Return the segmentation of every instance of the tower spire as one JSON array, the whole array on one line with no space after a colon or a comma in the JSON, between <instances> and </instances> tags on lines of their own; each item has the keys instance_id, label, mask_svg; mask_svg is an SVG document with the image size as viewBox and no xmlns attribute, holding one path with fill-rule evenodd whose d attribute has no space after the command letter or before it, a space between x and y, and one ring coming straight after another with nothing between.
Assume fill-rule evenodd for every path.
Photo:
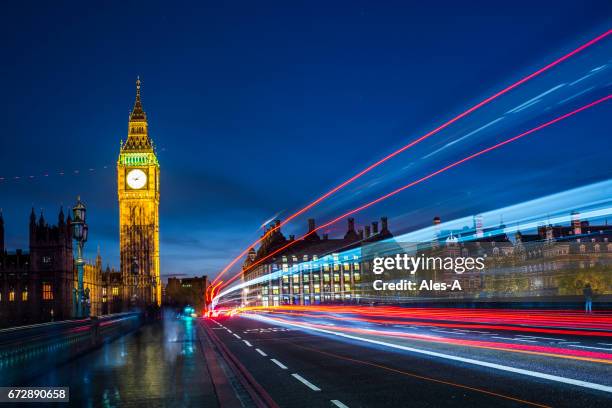
<instances>
[{"instance_id":1,"label":"tower spire","mask_svg":"<svg viewBox=\"0 0 612 408\"><path fill-rule=\"evenodd\" d=\"M141 101L141 93L140 95L141 82L139 76L137 76L136 85L136 97L134 105L130 117L130 121L146 121L146 114L143 109Z\"/></svg>"}]
</instances>

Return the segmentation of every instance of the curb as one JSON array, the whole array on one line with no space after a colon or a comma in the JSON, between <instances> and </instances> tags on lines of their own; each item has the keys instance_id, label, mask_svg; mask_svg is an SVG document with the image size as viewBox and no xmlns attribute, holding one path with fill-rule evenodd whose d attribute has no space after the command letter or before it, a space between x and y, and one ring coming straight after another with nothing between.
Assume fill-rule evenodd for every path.
<instances>
[{"instance_id":1,"label":"curb","mask_svg":"<svg viewBox=\"0 0 612 408\"><path fill-rule=\"evenodd\" d=\"M236 375L237 378L249 395L257 408L279 408L276 403L259 383L254 378L249 372L229 350L212 330L208 326L205 322L201 323L202 330L205 334L210 342L214 345L221 356ZM224 382L231 386L227 378L224 373ZM209 349L210 354L215 353ZM218 356L214 356L215 360ZM234 394L234 399L237 399ZM227 406L222 404L222 406Z\"/></svg>"}]
</instances>

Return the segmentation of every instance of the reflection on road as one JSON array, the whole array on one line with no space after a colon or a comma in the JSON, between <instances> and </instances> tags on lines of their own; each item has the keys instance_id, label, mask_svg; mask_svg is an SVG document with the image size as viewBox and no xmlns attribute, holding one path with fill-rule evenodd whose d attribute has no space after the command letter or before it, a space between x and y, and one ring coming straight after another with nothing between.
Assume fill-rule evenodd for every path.
<instances>
[{"instance_id":1,"label":"reflection on road","mask_svg":"<svg viewBox=\"0 0 612 408\"><path fill-rule=\"evenodd\" d=\"M31 385L44 386L70 386L70 395L71 405L80 406L92 406L115 407L130 405L139 406L217 406L216 400L203 355L199 346L194 321L190 319L179 319L171 313L167 313L162 322L149 325L136 332L109 343L97 350L60 367L51 369L47 374L33 381Z\"/></svg>"}]
</instances>

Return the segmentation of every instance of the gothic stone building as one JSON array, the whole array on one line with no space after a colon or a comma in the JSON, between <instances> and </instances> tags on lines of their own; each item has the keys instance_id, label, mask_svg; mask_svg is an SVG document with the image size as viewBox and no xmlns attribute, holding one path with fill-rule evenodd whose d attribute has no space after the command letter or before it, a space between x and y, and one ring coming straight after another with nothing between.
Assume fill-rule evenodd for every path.
<instances>
[{"instance_id":1,"label":"gothic stone building","mask_svg":"<svg viewBox=\"0 0 612 408\"><path fill-rule=\"evenodd\" d=\"M57 225L48 225L41 212L38 222L32 209L29 226L29 253L18 250L13 253L7 252L4 246L4 220L0 214L0 326L4 327L71 318L72 294L74 278L74 268L70 218L65 219L63 211L59 212Z\"/></svg>"},{"instance_id":2,"label":"gothic stone building","mask_svg":"<svg viewBox=\"0 0 612 408\"><path fill-rule=\"evenodd\" d=\"M72 317L73 307L73 290L77 285L77 275L74 264L70 216L66 219L61 209L57 219L57 225L48 225L42 214L37 220L33 210L30 216L29 231L29 252L18 250L9 253L5 247L4 220L0 212L0 327L5 327L68 319ZM84 286L90 291L91 315L96 315L120 312L122 307L121 295L123 291L121 274L109 268L102 270L102 258L98 255L95 262L85 264L84 272Z\"/></svg>"}]
</instances>

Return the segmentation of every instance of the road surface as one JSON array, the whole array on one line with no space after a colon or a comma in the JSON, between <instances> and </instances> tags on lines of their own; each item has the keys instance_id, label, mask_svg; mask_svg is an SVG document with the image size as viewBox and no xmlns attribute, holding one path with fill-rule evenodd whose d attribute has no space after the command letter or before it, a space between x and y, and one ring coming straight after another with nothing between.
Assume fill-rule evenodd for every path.
<instances>
[{"instance_id":1,"label":"road surface","mask_svg":"<svg viewBox=\"0 0 612 408\"><path fill-rule=\"evenodd\" d=\"M425 326L419 325L346 321L331 313L317 316L297 316L293 314L265 313L204 320L200 322L214 332L259 383L281 407L405 407L488 406L505 407L528 406L583 407L612 406L612 338L603 333L602 337L530 332L539 328L516 327L516 331L478 328L447 328L443 323ZM392 336L376 333L383 331L397 333Z\"/></svg>"}]
</instances>

